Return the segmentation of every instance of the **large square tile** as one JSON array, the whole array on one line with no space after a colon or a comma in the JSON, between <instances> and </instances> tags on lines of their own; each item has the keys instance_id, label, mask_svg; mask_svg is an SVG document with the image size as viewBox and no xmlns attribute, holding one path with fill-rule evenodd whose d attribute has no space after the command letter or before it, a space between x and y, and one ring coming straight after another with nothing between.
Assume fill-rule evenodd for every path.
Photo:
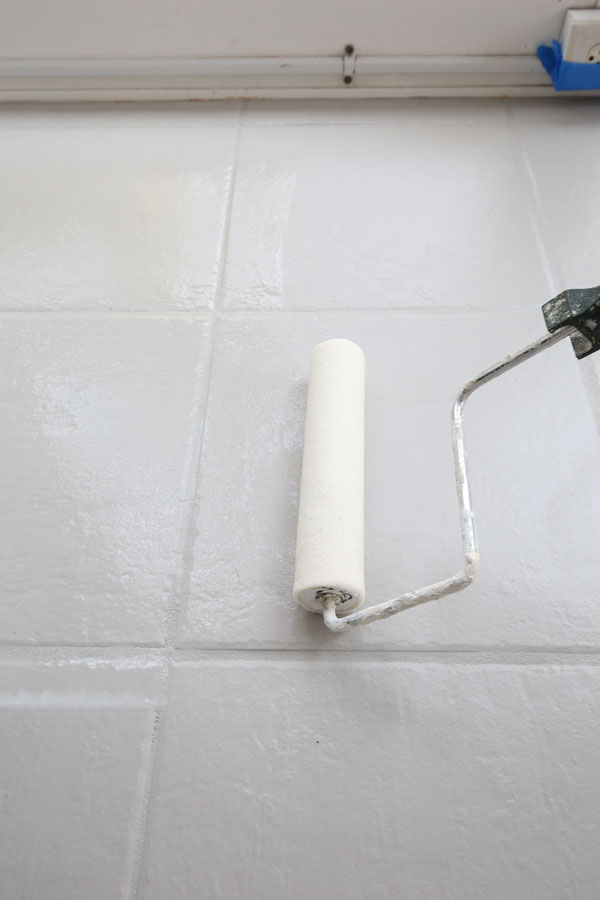
<instances>
[{"instance_id":1,"label":"large square tile","mask_svg":"<svg viewBox=\"0 0 600 900\"><path fill-rule=\"evenodd\" d=\"M176 667L172 677L167 728L158 765L139 900L187 900L191 897L303 900L307 897L382 900L404 896L413 900L564 900L595 900L600 873L597 837L600 826L600 771L597 760L600 737L600 668L443 665L307 660L296 662L261 662L248 659Z\"/></svg>"},{"instance_id":2,"label":"large square tile","mask_svg":"<svg viewBox=\"0 0 600 900\"><path fill-rule=\"evenodd\" d=\"M294 607L292 596L296 519L309 356L313 345L330 337L347 337L365 349L367 366L366 575L368 605L450 576L460 565L459 532L449 428L450 407L459 388L481 370L545 332L540 312L475 316L343 315L283 315L224 319L217 333L199 486L199 507L189 602L182 615L180 643L204 646L327 647L599 646L600 608L596 600L600 566L594 538L600 519L600 439L570 343L553 348L476 394L467 407L466 426L481 554L480 575L468 591L339 636L327 633L319 617Z\"/></svg>"},{"instance_id":3,"label":"large square tile","mask_svg":"<svg viewBox=\"0 0 600 900\"><path fill-rule=\"evenodd\" d=\"M0 664L0 807L3 815L0 842L2 859L1 894L5 900L90 900L127 900L134 871L134 855L140 836L138 823L155 707L161 703L158 666L141 669L97 662L56 665Z\"/></svg>"},{"instance_id":4,"label":"large square tile","mask_svg":"<svg viewBox=\"0 0 600 900\"><path fill-rule=\"evenodd\" d=\"M245 127L242 133L226 265L225 302L230 309L406 308L488 308L540 304L548 289L529 212L525 178L500 106L490 121L489 113L476 117L466 107L443 122L435 105L413 122L410 113L397 112L397 123L350 123L337 125Z\"/></svg>"},{"instance_id":5,"label":"large square tile","mask_svg":"<svg viewBox=\"0 0 600 900\"><path fill-rule=\"evenodd\" d=\"M207 309L213 306L217 285L237 118L236 107L199 107L195 104L160 107L127 104L119 106L79 106L30 108L6 107L0 112L0 195L5 214L0 232L0 309Z\"/></svg>"},{"instance_id":6,"label":"large square tile","mask_svg":"<svg viewBox=\"0 0 600 900\"><path fill-rule=\"evenodd\" d=\"M155 643L163 641L167 606L181 565L185 512L189 506L188 475L201 430L209 339L208 322L189 318L14 315L0 320L1 402L3 462L0 472L2 502L0 551L3 601L0 636L2 642L67 643Z\"/></svg>"}]
</instances>

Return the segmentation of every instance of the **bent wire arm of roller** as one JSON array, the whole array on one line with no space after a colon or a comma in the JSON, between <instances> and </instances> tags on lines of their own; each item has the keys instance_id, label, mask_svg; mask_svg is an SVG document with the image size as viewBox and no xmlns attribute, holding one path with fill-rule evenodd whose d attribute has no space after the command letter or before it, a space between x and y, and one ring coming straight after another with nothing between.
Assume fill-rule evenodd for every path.
<instances>
[{"instance_id":1,"label":"bent wire arm of roller","mask_svg":"<svg viewBox=\"0 0 600 900\"><path fill-rule=\"evenodd\" d=\"M334 594L324 594L323 599L323 616L326 626L331 630L337 632L385 618L415 606L461 591L471 584L476 575L479 559L476 539L474 517L470 496L463 425L464 408L467 400L475 390L562 340L577 333L577 329L571 326L564 326L537 340L520 351L507 357L484 371L464 386L457 397L452 410L452 443L461 527L463 562L462 568L450 578L401 595L389 601L372 606L341 617L336 615L336 602L339 598Z\"/></svg>"}]
</instances>

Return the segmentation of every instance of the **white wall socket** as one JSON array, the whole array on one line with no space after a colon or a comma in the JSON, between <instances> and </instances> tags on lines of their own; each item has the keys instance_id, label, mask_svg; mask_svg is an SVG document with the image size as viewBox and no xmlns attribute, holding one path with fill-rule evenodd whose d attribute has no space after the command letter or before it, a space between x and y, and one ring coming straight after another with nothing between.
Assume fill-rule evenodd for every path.
<instances>
[{"instance_id":1,"label":"white wall socket","mask_svg":"<svg viewBox=\"0 0 600 900\"><path fill-rule=\"evenodd\" d=\"M563 59L570 62L581 62L600 63L600 9L588 9L584 10L567 10L560 38Z\"/></svg>"},{"instance_id":2,"label":"white wall socket","mask_svg":"<svg viewBox=\"0 0 600 900\"><path fill-rule=\"evenodd\" d=\"M596 43L589 49L588 53L588 57L587 62L600 63L600 43Z\"/></svg>"}]
</instances>

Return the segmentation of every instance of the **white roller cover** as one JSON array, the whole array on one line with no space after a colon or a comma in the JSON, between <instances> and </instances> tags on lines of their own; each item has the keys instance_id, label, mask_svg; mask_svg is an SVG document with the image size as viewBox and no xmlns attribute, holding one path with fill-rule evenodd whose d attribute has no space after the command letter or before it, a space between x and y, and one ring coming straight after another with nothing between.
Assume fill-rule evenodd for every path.
<instances>
[{"instance_id":1,"label":"white roller cover","mask_svg":"<svg viewBox=\"0 0 600 900\"><path fill-rule=\"evenodd\" d=\"M297 536L296 566L294 597L307 610L322 612L322 602L317 596L318 591L331 590L341 595L340 610L351 610L364 600L364 353L355 343L344 339L327 340L315 347L311 356Z\"/></svg>"}]
</instances>

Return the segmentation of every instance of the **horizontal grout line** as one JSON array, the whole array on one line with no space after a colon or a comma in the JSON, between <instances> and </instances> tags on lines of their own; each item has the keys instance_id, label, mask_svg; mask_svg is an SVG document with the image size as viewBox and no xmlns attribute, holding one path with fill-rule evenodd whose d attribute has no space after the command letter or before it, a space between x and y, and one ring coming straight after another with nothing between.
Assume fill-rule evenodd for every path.
<instances>
[{"instance_id":1,"label":"horizontal grout line","mask_svg":"<svg viewBox=\"0 0 600 900\"><path fill-rule=\"evenodd\" d=\"M338 664L344 662L376 662L394 664L421 662L425 663L475 665L600 665L600 648L517 648L489 647L430 649L419 648L383 649L347 648L291 649L245 648L241 649L215 648L186 648L166 649L157 647L144 649L121 645L111 648L87 646L78 648L60 645L43 647L8 647L0 649L0 665L30 664L67 666L72 665L104 665L125 670L160 667L165 664L209 664L215 662L255 662L276 663L309 662Z\"/></svg>"},{"instance_id":2,"label":"horizontal grout line","mask_svg":"<svg viewBox=\"0 0 600 900\"><path fill-rule=\"evenodd\" d=\"M0 318L5 316L14 318L20 316L26 317L31 315L52 317L59 316L95 319L100 318L121 318L125 319L136 318L153 318L157 319L174 318L186 319L191 317L210 321L212 317L212 311L203 309L186 311L166 309L167 310L106 310L100 309L94 310L63 307L55 309L18 309L14 308L0 309Z\"/></svg>"},{"instance_id":3,"label":"horizontal grout line","mask_svg":"<svg viewBox=\"0 0 600 900\"><path fill-rule=\"evenodd\" d=\"M556 656L552 654L501 653L469 652L465 653L449 651L445 653L418 651L413 652L363 651L354 652L348 651L330 653L326 651L320 653L295 651L285 651L282 656L274 655L243 656L243 651L237 651L229 655L212 655L208 657L198 656L194 658L174 658L168 661L173 666L206 666L226 663L231 665L252 663L283 664L309 663L316 665L367 665L371 664L392 665L405 665L412 664L458 666L484 666L488 665L505 666L590 666L600 668L600 654L568 654Z\"/></svg>"},{"instance_id":4,"label":"horizontal grout line","mask_svg":"<svg viewBox=\"0 0 600 900\"><path fill-rule=\"evenodd\" d=\"M517 96L509 97L502 96L480 97L465 96L389 97L318 97L292 98L275 96L231 98L199 101L193 106L183 100L174 100L169 108L160 100L148 100L142 105L138 104L134 113L142 115L146 108L153 113L158 106L162 114L187 112L191 116L201 110L210 116L216 106L231 106L231 112L220 109L207 124L213 129L236 129L236 109L240 103L247 104L247 118L240 125L242 134L249 129L290 128L336 128L381 126L392 129L418 125L419 127L495 125L506 129L509 124L503 112L507 108L519 110L519 101L529 98ZM69 103L57 101L51 113L59 121L60 114L71 115L79 112L78 105L86 115L104 115L107 109L116 116L127 108L125 101L115 106L114 101L97 100L93 109L84 101L73 100ZM536 98L547 112L555 117L572 104L573 96L556 95L550 86L549 95ZM393 108L394 119L386 112L376 114L371 107L373 101L382 103L384 108ZM48 111L45 102L36 104L32 101L30 115ZM298 104L310 104L296 119L290 111L294 109L294 102ZM578 95L578 100L598 106L598 91L593 97ZM448 103L457 103L461 113L443 112ZM286 111L282 114L278 108L274 110L271 119L264 114L273 103ZM440 103L440 109L434 111L428 106L423 106L423 101ZM413 112L405 104L412 101L418 106L419 112ZM483 103L476 111L471 110L477 99ZM339 110L333 118L328 107ZM322 111L329 113L328 119L320 117ZM7 104L2 111L8 112L12 106ZM135 105L137 100L133 99L127 105ZM356 112L356 106L362 107L361 112ZM193 124L200 124L196 118Z\"/></svg>"},{"instance_id":5,"label":"horizontal grout line","mask_svg":"<svg viewBox=\"0 0 600 900\"><path fill-rule=\"evenodd\" d=\"M300 128L340 128L362 126L369 127L375 125L379 127L401 128L406 125L433 126L458 125L462 127L474 126L483 123L502 126L506 124L502 117L481 115L466 119L460 116L441 118L425 118L414 117L401 113L401 117L397 120L382 119L376 118L354 119L350 117L344 119L325 121L306 121L289 119L288 121L257 121L247 120L243 127L244 129L285 128L289 127ZM500 103L503 98L495 98Z\"/></svg>"},{"instance_id":6,"label":"horizontal grout line","mask_svg":"<svg viewBox=\"0 0 600 900\"><path fill-rule=\"evenodd\" d=\"M115 652L123 654L123 652L142 653L150 651L154 653L163 653L165 649L165 642L131 643L124 644L112 643L101 643L84 645L66 642L61 644L22 642L16 642L0 641L0 656L17 652L30 652L34 654L40 652L55 652L66 651L79 653L95 653L102 651L108 654Z\"/></svg>"},{"instance_id":7,"label":"horizontal grout line","mask_svg":"<svg viewBox=\"0 0 600 900\"><path fill-rule=\"evenodd\" d=\"M19 689L11 692L0 692L0 709L68 710L145 709L165 705L165 698L160 696L150 697L141 697L133 691L124 692L83 690L77 691L57 691L51 690L35 691Z\"/></svg>"},{"instance_id":8,"label":"horizontal grout line","mask_svg":"<svg viewBox=\"0 0 600 900\"><path fill-rule=\"evenodd\" d=\"M406 126L432 127L447 126L474 127L482 124L507 128L508 123L503 112L503 98L489 98L486 102L486 108L490 103L498 108L493 112L469 110L474 98L440 98L440 104L459 101L461 112L452 113L434 112L426 108L423 112L412 112L401 105L394 106L394 119L384 112L380 115L367 114L371 101L367 98L343 102L334 98L296 101L302 103L313 103L308 111L300 113L298 119L289 113L290 102L283 99L247 100L252 105L248 110L248 117L240 126L241 132L278 128L336 128L368 128L373 126L392 129L400 129ZM210 121L205 124L212 129L235 129L234 111L229 122ZM76 103L59 105L51 113L59 118L61 113L78 112ZM339 113L326 119L320 117L319 108L328 104L334 106ZM264 103L266 107L270 104L276 104L286 110L284 119L277 108L269 118L268 110L259 106ZM364 105L365 112L353 114L352 110L343 110L343 106L351 103ZM381 98L381 102L387 105L391 103L407 103L399 98ZM124 106L106 103L116 115ZM422 100L433 101L437 98L408 98L421 106ZM83 110L86 115L93 115L94 109L82 103ZM96 107L100 115L105 115L104 104L97 103ZM222 100L213 103L238 104L238 100ZM31 116L45 108L41 103L34 111L32 104ZM547 108L555 114L555 104L548 104ZM190 115L198 109L187 106L187 111ZM194 124L202 124L195 117ZM519 98L513 98L511 102L517 102ZM169 106L163 112L168 115ZM149 101L145 106L152 107ZM176 113L182 110L177 106ZM4 107L4 113L10 107ZM210 108L206 110L210 116Z\"/></svg>"},{"instance_id":9,"label":"horizontal grout line","mask_svg":"<svg viewBox=\"0 0 600 900\"><path fill-rule=\"evenodd\" d=\"M527 311L541 308L541 304L537 302L485 307L469 306L470 305L425 307L417 306L391 307L315 307L293 308L247 309L223 309L215 313L218 318L235 319L253 319L316 315L333 317L354 315L361 316L410 316L429 317L453 315L463 315L471 317L491 317L503 312L520 310ZM68 308L59 309L0 309L0 319L4 317L13 318L34 316L41 317L59 317L85 319L107 319L112 318L135 319L139 318L158 319L188 319L193 318L210 322L214 313L201 310L182 311L178 310L151 311L137 310L118 311L110 310L80 310Z\"/></svg>"},{"instance_id":10,"label":"horizontal grout line","mask_svg":"<svg viewBox=\"0 0 600 900\"><path fill-rule=\"evenodd\" d=\"M328 315L334 317L339 315L386 316L405 316L432 317L443 315L463 315L481 317L490 317L496 315L500 312L509 311L541 309L541 304L537 302L530 302L526 304L521 303L484 307L466 305L454 306L413 306L391 307L357 307L323 308L315 307L270 309L260 310L227 309L219 313L219 317L251 319L292 315L296 316L309 315Z\"/></svg>"},{"instance_id":11,"label":"horizontal grout line","mask_svg":"<svg viewBox=\"0 0 600 900\"><path fill-rule=\"evenodd\" d=\"M513 655L522 658L531 658L541 656L556 656L562 659L565 655L585 658L597 656L600 663L600 647L584 648L524 648L482 647L470 647L428 648L424 647L406 648L345 648L339 647L302 649L302 648L279 649L259 648L177 648L172 654L172 661L193 661L194 659L211 658L216 655L232 658L244 653L249 658L262 655L266 659L277 659L286 660L294 656L305 659L318 658L329 658L337 661L343 658L368 660L376 656L383 660L396 662L400 659L413 660L417 657L432 659L445 660L449 657L456 656L472 659L478 656L501 658Z\"/></svg>"}]
</instances>

